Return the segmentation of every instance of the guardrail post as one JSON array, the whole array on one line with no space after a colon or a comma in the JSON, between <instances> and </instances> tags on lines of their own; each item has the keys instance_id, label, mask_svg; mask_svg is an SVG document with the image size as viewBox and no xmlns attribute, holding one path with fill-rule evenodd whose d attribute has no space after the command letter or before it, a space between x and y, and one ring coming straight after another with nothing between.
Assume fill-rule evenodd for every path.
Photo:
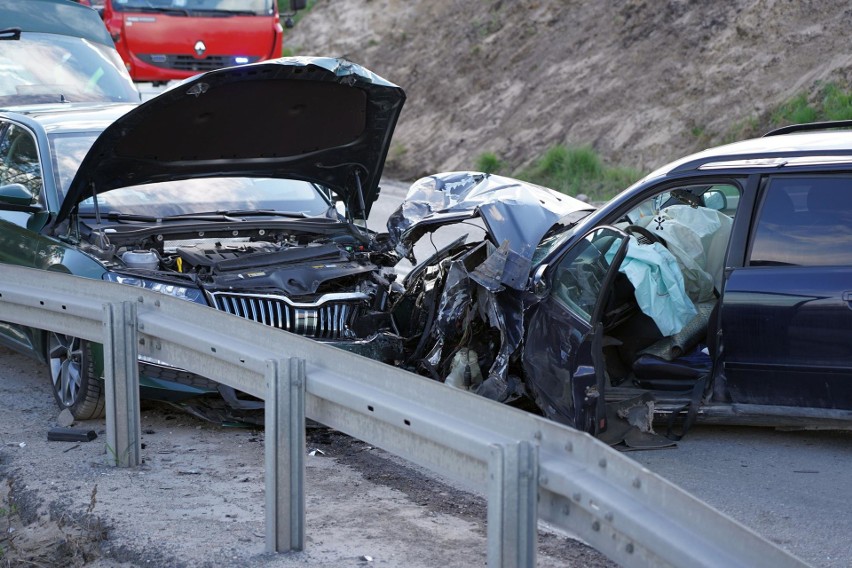
<instances>
[{"instance_id":1,"label":"guardrail post","mask_svg":"<svg viewBox=\"0 0 852 568\"><path fill-rule=\"evenodd\" d=\"M137 321L136 304L131 301L104 305L104 326L108 329L105 334L104 351L105 408L106 415L107 449L112 464L121 467L135 467L141 464L141 428L137 350Z\"/></svg>"},{"instance_id":2,"label":"guardrail post","mask_svg":"<svg viewBox=\"0 0 852 568\"><path fill-rule=\"evenodd\" d=\"M537 525L538 463L537 448L525 440L512 443L492 445L490 450L487 516L488 550L488 567L493 568L535 567L536 563Z\"/></svg>"},{"instance_id":3,"label":"guardrail post","mask_svg":"<svg viewBox=\"0 0 852 568\"><path fill-rule=\"evenodd\" d=\"M294 550L303 550L305 545L305 501L304 488L305 466L305 360L296 357L267 361L267 396L265 400L265 484L266 506L266 552L284 552Z\"/></svg>"}]
</instances>

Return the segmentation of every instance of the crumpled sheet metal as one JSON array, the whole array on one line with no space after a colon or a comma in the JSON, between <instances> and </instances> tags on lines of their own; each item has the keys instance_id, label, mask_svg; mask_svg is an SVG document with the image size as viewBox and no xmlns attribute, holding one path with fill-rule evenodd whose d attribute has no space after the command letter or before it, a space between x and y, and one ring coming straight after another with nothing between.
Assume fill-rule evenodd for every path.
<instances>
[{"instance_id":1,"label":"crumpled sheet metal","mask_svg":"<svg viewBox=\"0 0 852 568\"><path fill-rule=\"evenodd\" d=\"M412 185L404 202L388 219L387 228L396 250L402 256L411 258L413 246L419 238L443 225L459 222L475 217L481 217L494 244L498 245L507 242L512 258L531 259L536 245L553 225L564 216L574 211L593 209L591 205L569 196L536 185L505 177L474 172L448 172L422 178ZM522 284L514 278L504 284L518 288L527 282L525 277Z\"/></svg>"},{"instance_id":2,"label":"crumpled sheet metal","mask_svg":"<svg viewBox=\"0 0 852 568\"><path fill-rule=\"evenodd\" d=\"M512 400L523 394L523 385L507 376L510 359L518 348L523 338L523 305L519 294L515 291L503 288L497 294L483 286L469 273L462 259L451 262L447 272L446 281L438 307L435 328L437 341L426 359L433 367L437 367L446 349L453 348L464 342L464 335L469 328L471 321L475 315L500 333L500 346L485 380L471 387L474 393L503 403Z\"/></svg>"}]
</instances>

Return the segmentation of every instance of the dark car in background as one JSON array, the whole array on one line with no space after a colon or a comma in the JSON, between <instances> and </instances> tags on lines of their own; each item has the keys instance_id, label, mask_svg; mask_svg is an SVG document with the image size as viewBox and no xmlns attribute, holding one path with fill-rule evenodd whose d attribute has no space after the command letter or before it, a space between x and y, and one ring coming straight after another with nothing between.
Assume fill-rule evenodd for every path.
<instances>
[{"instance_id":1,"label":"dark car in background","mask_svg":"<svg viewBox=\"0 0 852 568\"><path fill-rule=\"evenodd\" d=\"M851 427L852 414L852 133L847 122L790 126L761 138L718 147L681 159L654 172L596 210L578 208L546 228L532 193L520 197L517 186L475 173L440 174L418 181L388 226L408 253L406 242L446 224L481 217L491 236L483 243L457 243L442 252L443 260L414 270L406 282L406 325L423 332L408 352L407 366L421 373L501 401L534 401L534 407L549 418L633 447L655 447L669 443L653 431L653 417L683 417L687 428L696 417L706 422L749 425ZM680 436L670 421L669 438ZM542 201L539 209L554 209Z\"/></svg>"},{"instance_id":2,"label":"dark car in background","mask_svg":"<svg viewBox=\"0 0 852 568\"><path fill-rule=\"evenodd\" d=\"M101 20L91 8L64 0L0 0L0 107L25 104L87 102L138 102L140 98Z\"/></svg>"}]
</instances>

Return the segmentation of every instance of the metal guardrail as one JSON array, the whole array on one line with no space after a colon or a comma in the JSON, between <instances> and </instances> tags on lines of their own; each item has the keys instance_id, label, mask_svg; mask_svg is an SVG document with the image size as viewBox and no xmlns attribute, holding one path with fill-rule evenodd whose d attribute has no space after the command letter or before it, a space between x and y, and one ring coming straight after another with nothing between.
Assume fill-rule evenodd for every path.
<instances>
[{"instance_id":1,"label":"metal guardrail","mask_svg":"<svg viewBox=\"0 0 852 568\"><path fill-rule=\"evenodd\" d=\"M302 550L305 543L304 457L306 416L476 488L487 488L488 566L535 566L537 520L577 535L623 566L791 567L807 565L757 534L587 434L368 359L189 302L138 288L5 265L0 270L0 320L33 326L104 343L108 449L119 465L131 466L140 464L140 429L137 355L146 355L195 372L266 400L266 542L268 551Z\"/></svg>"}]
</instances>

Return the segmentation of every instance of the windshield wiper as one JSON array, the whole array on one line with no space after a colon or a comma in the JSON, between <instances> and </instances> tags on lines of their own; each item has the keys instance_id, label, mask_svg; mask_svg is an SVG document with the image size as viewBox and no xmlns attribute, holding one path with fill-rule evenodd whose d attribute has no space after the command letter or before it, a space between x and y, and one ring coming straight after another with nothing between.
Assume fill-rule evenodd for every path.
<instances>
[{"instance_id":1,"label":"windshield wiper","mask_svg":"<svg viewBox=\"0 0 852 568\"><path fill-rule=\"evenodd\" d=\"M148 13L177 13L188 17L191 15L189 10L182 8L164 7L142 6L137 7L135 5L131 10Z\"/></svg>"},{"instance_id":2,"label":"windshield wiper","mask_svg":"<svg viewBox=\"0 0 852 568\"><path fill-rule=\"evenodd\" d=\"M217 211L214 213L222 215L246 217L259 216L276 216L281 217L304 218L308 217L304 212L287 212L265 209L247 209L245 210L223 210Z\"/></svg>"},{"instance_id":3,"label":"windshield wiper","mask_svg":"<svg viewBox=\"0 0 852 568\"><path fill-rule=\"evenodd\" d=\"M159 223L166 221L172 221L191 220L217 222L223 221L232 222L239 222L240 219L228 217L227 216L213 213L197 214L187 214L167 216L154 216L148 215L128 214L117 212L110 212L101 216L101 218L114 222L121 222L125 221L134 222ZM79 214L81 218L98 218L94 212L84 212Z\"/></svg>"},{"instance_id":4,"label":"windshield wiper","mask_svg":"<svg viewBox=\"0 0 852 568\"><path fill-rule=\"evenodd\" d=\"M306 218L305 213L293 213L270 210L255 210L228 210L161 216L130 214L113 211L100 215L104 219L114 222L120 222L124 221L133 222L162 223L161 222L190 220L195 221L224 222L241 222L245 217L268 216L298 218ZM89 218L95 218L98 216L93 212L82 212L79 216Z\"/></svg>"},{"instance_id":5,"label":"windshield wiper","mask_svg":"<svg viewBox=\"0 0 852 568\"><path fill-rule=\"evenodd\" d=\"M202 13L211 15L215 17L228 17L240 15L245 16L256 16L258 12L247 10L222 10L218 9L212 10L207 10L203 9L194 9L195 14Z\"/></svg>"}]
</instances>

